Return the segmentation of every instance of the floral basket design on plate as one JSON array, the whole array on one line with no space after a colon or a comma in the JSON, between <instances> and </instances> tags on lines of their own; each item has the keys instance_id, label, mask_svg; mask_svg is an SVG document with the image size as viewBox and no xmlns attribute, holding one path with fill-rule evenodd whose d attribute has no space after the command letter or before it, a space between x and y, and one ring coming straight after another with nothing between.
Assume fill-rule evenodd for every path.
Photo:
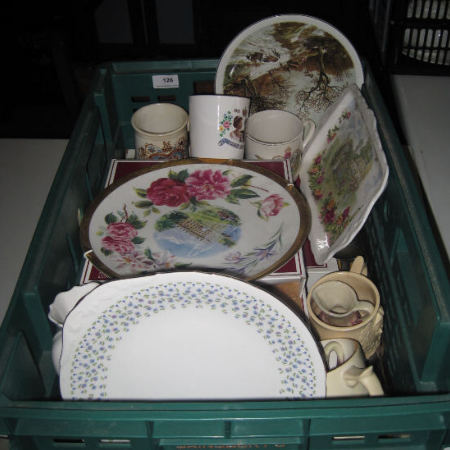
<instances>
[{"instance_id":1,"label":"floral basket design on plate","mask_svg":"<svg viewBox=\"0 0 450 450\"><path fill-rule=\"evenodd\" d=\"M295 189L286 189L287 184L262 170L242 163L203 164L190 161L160 166L116 185L111 186L95 205L95 209L82 226L83 241L86 249L92 248L99 264L107 267L105 273L115 276L143 274L167 269L204 268L216 268L251 278L282 264L288 255L292 256L306 238L309 219L307 204Z\"/></svg>"},{"instance_id":2,"label":"floral basket design on plate","mask_svg":"<svg viewBox=\"0 0 450 450\"><path fill-rule=\"evenodd\" d=\"M373 114L368 108L359 90L355 85L346 90L337 103L326 114L317 133L306 152L300 172L301 188L310 203L312 210L312 230L310 236L311 247L316 261L320 263L328 261L336 252L348 245L363 225L373 205L385 187L388 176L388 168L385 156L379 139Z\"/></svg>"},{"instance_id":3,"label":"floral basket design on plate","mask_svg":"<svg viewBox=\"0 0 450 450\"><path fill-rule=\"evenodd\" d=\"M327 232L329 245L333 245L336 240L348 225L356 213L350 211L355 202L355 198L350 193L354 193L358 188L361 182L370 170L373 162L370 144L367 140L361 144L356 154L354 152L354 144L352 138L348 137L343 141L335 137L340 127L345 126L344 121L350 121L352 112L344 111L333 128L328 130L327 139L328 148L319 154L314 160L308 172L310 176L309 185L319 209L321 222ZM333 173L334 177L326 177L326 173Z\"/></svg>"},{"instance_id":4,"label":"floral basket design on plate","mask_svg":"<svg viewBox=\"0 0 450 450\"><path fill-rule=\"evenodd\" d=\"M284 109L297 115L301 118L310 118L317 123L325 110L337 100L347 86L354 84L361 86L363 82L363 72L360 60L353 46L341 32L327 23L317 18L300 15L281 15L262 20L245 29L229 44L220 61L217 71L215 85L217 93L246 96L251 98L251 113L269 109Z\"/></svg>"},{"instance_id":5,"label":"floral basket design on plate","mask_svg":"<svg viewBox=\"0 0 450 450\"><path fill-rule=\"evenodd\" d=\"M178 272L109 282L93 291L68 316L65 323L60 378L61 393L64 399L163 399L298 398L325 397L325 375L324 364L313 337L298 315L270 294L245 282L225 276L195 272Z\"/></svg>"}]
</instances>

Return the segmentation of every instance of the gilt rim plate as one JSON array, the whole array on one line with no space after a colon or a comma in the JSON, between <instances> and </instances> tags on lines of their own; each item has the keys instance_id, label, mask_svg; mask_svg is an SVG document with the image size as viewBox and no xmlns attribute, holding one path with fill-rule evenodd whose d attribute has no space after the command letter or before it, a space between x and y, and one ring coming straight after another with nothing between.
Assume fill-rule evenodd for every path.
<instances>
[{"instance_id":1,"label":"gilt rim plate","mask_svg":"<svg viewBox=\"0 0 450 450\"><path fill-rule=\"evenodd\" d=\"M251 114L266 109L282 109L294 113L303 119L310 118L317 124L322 114L340 95L348 85L357 84L360 88L364 81L363 69L358 55L350 41L338 30L326 22L310 16L289 14L270 17L250 26L237 35L228 46L220 59L215 80L215 89L217 94L239 95L251 98Z\"/></svg>"},{"instance_id":2,"label":"gilt rim plate","mask_svg":"<svg viewBox=\"0 0 450 450\"><path fill-rule=\"evenodd\" d=\"M69 314L64 325L61 361L60 388L62 398L69 400L143 400L151 401L198 400L252 400L325 398L326 371L320 348L294 305L284 303L261 288L229 276L199 272L175 272L107 282L88 294Z\"/></svg>"},{"instance_id":3,"label":"gilt rim plate","mask_svg":"<svg viewBox=\"0 0 450 450\"><path fill-rule=\"evenodd\" d=\"M302 193L291 183L269 170L240 161L206 160L189 159L165 163L138 171L117 181L103 191L91 204L81 224L81 243L87 257L100 270L112 278L124 278L171 270L202 270L230 274L246 280L257 279L278 269L301 248L309 233L311 220L309 207Z\"/></svg>"}]
</instances>

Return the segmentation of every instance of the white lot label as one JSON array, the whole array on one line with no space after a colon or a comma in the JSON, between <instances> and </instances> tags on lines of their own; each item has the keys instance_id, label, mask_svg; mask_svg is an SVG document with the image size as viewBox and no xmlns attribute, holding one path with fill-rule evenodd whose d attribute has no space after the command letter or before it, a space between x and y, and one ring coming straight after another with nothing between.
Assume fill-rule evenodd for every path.
<instances>
[{"instance_id":1,"label":"white lot label","mask_svg":"<svg viewBox=\"0 0 450 450\"><path fill-rule=\"evenodd\" d=\"M179 86L179 82L178 75L154 75L153 77L152 75L153 89L170 88L178 88Z\"/></svg>"}]
</instances>

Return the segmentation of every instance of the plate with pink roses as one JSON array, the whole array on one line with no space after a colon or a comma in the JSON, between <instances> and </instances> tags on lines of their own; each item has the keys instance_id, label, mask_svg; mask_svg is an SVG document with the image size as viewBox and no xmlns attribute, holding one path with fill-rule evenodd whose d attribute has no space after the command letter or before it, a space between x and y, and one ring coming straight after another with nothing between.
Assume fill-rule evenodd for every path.
<instances>
[{"instance_id":1,"label":"plate with pink roses","mask_svg":"<svg viewBox=\"0 0 450 450\"><path fill-rule=\"evenodd\" d=\"M158 164L126 176L104 190L90 205L81 224L81 242L86 255L96 267L110 277L123 278L164 271L185 270L206 270L234 275L245 280L257 279L277 270L302 247L310 230L311 216L309 207L303 195L295 186L271 171L242 161L204 160L191 159Z\"/></svg>"}]
</instances>

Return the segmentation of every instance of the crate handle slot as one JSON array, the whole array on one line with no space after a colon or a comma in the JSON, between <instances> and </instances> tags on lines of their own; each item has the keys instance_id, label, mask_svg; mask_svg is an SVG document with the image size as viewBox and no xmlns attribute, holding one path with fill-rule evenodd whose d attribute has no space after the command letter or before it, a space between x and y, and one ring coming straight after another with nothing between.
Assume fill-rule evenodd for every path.
<instances>
[{"instance_id":1,"label":"crate handle slot","mask_svg":"<svg viewBox=\"0 0 450 450\"><path fill-rule=\"evenodd\" d=\"M72 438L53 438L53 443L55 447L72 448L81 448L86 447L86 443L84 439Z\"/></svg>"},{"instance_id":2,"label":"crate handle slot","mask_svg":"<svg viewBox=\"0 0 450 450\"><path fill-rule=\"evenodd\" d=\"M131 100L133 103L137 103L150 102L150 97L148 96L131 96Z\"/></svg>"},{"instance_id":3,"label":"crate handle slot","mask_svg":"<svg viewBox=\"0 0 450 450\"><path fill-rule=\"evenodd\" d=\"M174 95L159 95L158 97L158 101L161 102L176 102L176 96Z\"/></svg>"},{"instance_id":4,"label":"crate handle slot","mask_svg":"<svg viewBox=\"0 0 450 450\"><path fill-rule=\"evenodd\" d=\"M341 435L339 436L332 436L330 445L333 447L347 448L351 448L355 447L360 448L361 445L365 445L366 441L366 435Z\"/></svg>"},{"instance_id":5,"label":"crate handle slot","mask_svg":"<svg viewBox=\"0 0 450 450\"><path fill-rule=\"evenodd\" d=\"M364 435L346 435L344 436L334 436L333 435L332 440L336 442L349 441L363 440L367 437Z\"/></svg>"},{"instance_id":6,"label":"crate handle slot","mask_svg":"<svg viewBox=\"0 0 450 450\"><path fill-rule=\"evenodd\" d=\"M410 440L411 438L411 434L407 433L391 433L389 434L383 434L378 436L378 439L381 440Z\"/></svg>"},{"instance_id":7,"label":"crate handle slot","mask_svg":"<svg viewBox=\"0 0 450 450\"><path fill-rule=\"evenodd\" d=\"M98 444L99 448L110 448L120 450L118 449L132 448L131 441L130 439L113 438L109 439L103 438L98 441Z\"/></svg>"}]
</instances>

